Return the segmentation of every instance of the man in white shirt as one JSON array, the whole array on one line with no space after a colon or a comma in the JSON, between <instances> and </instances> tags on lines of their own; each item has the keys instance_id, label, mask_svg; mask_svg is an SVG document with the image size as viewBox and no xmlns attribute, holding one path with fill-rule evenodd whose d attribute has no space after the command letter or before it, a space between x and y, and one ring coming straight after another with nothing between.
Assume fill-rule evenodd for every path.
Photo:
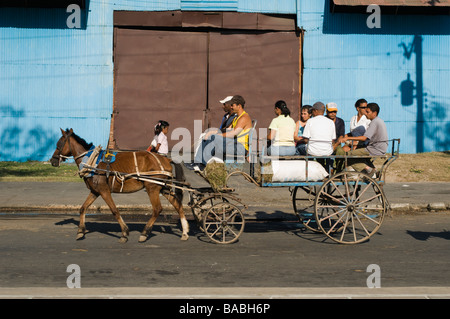
<instances>
[{"instance_id":1,"label":"man in white shirt","mask_svg":"<svg viewBox=\"0 0 450 319\"><path fill-rule=\"evenodd\" d=\"M325 105L321 102L316 102L312 108L312 116L306 123L303 133L303 137L308 140L308 145L306 149L306 153L301 155L323 156L327 156L332 154L334 150L333 147L332 142L336 137L335 125L333 121L324 116L325 110Z\"/></svg>"}]
</instances>

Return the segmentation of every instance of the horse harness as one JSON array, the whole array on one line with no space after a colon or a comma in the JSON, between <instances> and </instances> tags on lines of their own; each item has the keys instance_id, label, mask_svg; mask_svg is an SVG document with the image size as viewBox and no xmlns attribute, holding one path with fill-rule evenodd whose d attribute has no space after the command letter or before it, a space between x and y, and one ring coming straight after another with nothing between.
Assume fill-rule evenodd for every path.
<instances>
[{"instance_id":1,"label":"horse harness","mask_svg":"<svg viewBox=\"0 0 450 319\"><path fill-rule=\"evenodd\" d=\"M134 151L133 155L136 172L134 173L123 173L116 171L110 171L110 165L115 154L110 153L108 149L104 157L104 161L107 165L106 169L100 169L91 165L96 159L90 157L98 157L99 152L92 152L88 161L89 164L85 163L78 173L80 177L85 177L86 171L97 171L104 172L107 179L111 173L113 176L112 187L116 181L121 184L121 191L122 193L124 181L129 178L134 178L138 180L150 181L165 186L165 184L162 179L153 178L149 179L149 177L156 175L164 175L170 178L174 178L172 172L165 171L160 159L152 152L148 152L156 161L159 166L160 170L147 172L140 172L138 164L136 154ZM68 132L63 141L59 141L57 145L57 151L59 152L51 157L58 160L60 165L62 160L72 157L76 160L88 154L90 150L87 151L77 156L66 156L61 154L65 146L73 132ZM70 154L73 154L72 145L69 143ZM98 175L104 175L96 173Z\"/></svg>"},{"instance_id":2,"label":"horse harness","mask_svg":"<svg viewBox=\"0 0 450 319\"><path fill-rule=\"evenodd\" d=\"M139 168L136 152L132 151L135 169L135 172L131 173L126 173L110 170L110 166L112 159L115 155L107 151L103 159L96 160L100 153L94 150L87 161L79 172L81 177L94 177L94 183L98 183L98 179L100 175L106 176L107 179L111 174L113 177L111 187L113 187L116 182L121 185L120 192L124 191L123 190L125 180L132 178L142 181L148 181L160 184L159 179L151 177L157 175L163 175L173 179L173 175L171 172L165 171L163 166L159 158L155 154L148 152L156 161L160 170L143 172ZM99 169L97 166L100 161L106 162L106 169ZM85 176L90 173L94 176ZM88 152L81 154L84 155Z\"/></svg>"}]
</instances>

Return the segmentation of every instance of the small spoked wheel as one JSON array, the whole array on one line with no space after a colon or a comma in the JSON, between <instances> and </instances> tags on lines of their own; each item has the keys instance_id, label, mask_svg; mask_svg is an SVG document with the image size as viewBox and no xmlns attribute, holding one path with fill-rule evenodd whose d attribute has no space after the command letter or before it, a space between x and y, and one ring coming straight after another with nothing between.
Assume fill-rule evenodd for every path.
<instances>
[{"instance_id":1,"label":"small spoked wheel","mask_svg":"<svg viewBox=\"0 0 450 319\"><path fill-rule=\"evenodd\" d=\"M214 205L204 214L203 221L203 229L205 233L213 242L221 244L229 244L235 242L243 232L245 224L244 216L241 210L234 205L228 202L223 202Z\"/></svg>"},{"instance_id":2,"label":"small spoked wheel","mask_svg":"<svg viewBox=\"0 0 450 319\"><path fill-rule=\"evenodd\" d=\"M381 187L374 179L363 173L355 172L342 172L327 180L321 187L316 196L315 203L315 219L319 228L327 237L339 243L348 244L354 244L366 241L377 232L381 225L387 210L387 203Z\"/></svg>"}]
</instances>

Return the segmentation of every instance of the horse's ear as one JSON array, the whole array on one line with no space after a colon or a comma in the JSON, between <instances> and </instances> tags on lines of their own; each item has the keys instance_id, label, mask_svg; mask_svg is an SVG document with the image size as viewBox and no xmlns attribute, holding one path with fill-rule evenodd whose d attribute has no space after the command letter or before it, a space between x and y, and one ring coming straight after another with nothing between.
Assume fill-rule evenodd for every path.
<instances>
[{"instance_id":1,"label":"horse's ear","mask_svg":"<svg viewBox=\"0 0 450 319\"><path fill-rule=\"evenodd\" d=\"M71 128L69 132L70 133L72 134L73 133L73 129Z\"/></svg>"},{"instance_id":2,"label":"horse's ear","mask_svg":"<svg viewBox=\"0 0 450 319\"><path fill-rule=\"evenodd\" d=\"M65 136L66 135L64 130L61 128L60 129L61 131L63 136Z\"/></svg>"}]
</instances>

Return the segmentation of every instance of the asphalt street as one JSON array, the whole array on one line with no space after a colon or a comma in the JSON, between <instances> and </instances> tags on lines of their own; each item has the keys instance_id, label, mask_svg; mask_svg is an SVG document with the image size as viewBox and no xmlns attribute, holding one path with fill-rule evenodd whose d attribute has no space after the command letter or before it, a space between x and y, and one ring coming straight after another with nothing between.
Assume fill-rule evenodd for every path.
<instances>
[{"instance_id":1,"label":"asphalt street","mask_svg":"<svg viewBox=\"0 0 450 319\"><path fill-rule=\"evenodd\" d=\"M83 294L114 297L135 296L143 298L223 298L243 297L270 298L375 297L435 298L450 297L450 281L447 270L450 264L449 244L450 234L450 214L443 212L433 214L399 214L385 220L379 232L366 243L354 245L341 245L325 239L324 235L303 230L297 222L255 221L247 223L246 230L236 243L228 245L213 244L191 221L191 238L186 242L180 241L180 224L158 222L149 240L138 244L139 233L147 220L141 216L126 215L125 219L131 229L129 241L124 244L119 244L120 228L108 215L89 215L87 223L88 232L84 240L75 240L78 219L76 215L64 214L5 214L0 217L0 250L2 254L0 261L0 297L54 297L58 293L62 296L79 297ZM67 281L71 273L67 268L74 264L80 267L81 289L67 289ZM381 288L368 289L369 265L378 265Z\"/></svg>"}]
</instances>

